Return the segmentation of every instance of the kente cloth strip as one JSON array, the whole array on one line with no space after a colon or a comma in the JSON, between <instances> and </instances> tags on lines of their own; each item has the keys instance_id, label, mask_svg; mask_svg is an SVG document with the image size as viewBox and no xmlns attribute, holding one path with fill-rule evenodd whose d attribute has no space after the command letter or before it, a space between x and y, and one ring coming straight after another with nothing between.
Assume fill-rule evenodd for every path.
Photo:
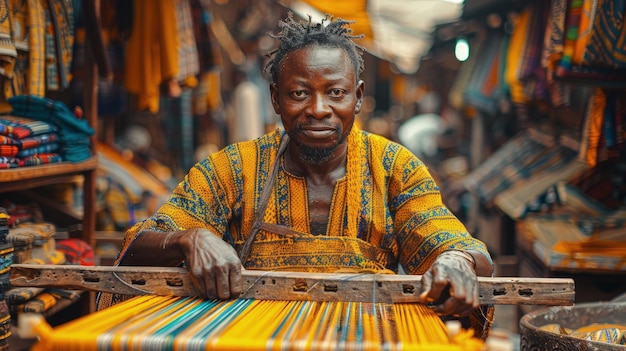
<instances>
[{"instance_id":1,"label":"kente cloth strip","mask_svg":"<svg viewBox=\"0 0 626 351\"><path fill-rule=\"evenodd\" d=\"M8 157L0 156L0 169L6 169L39 165L46 164L55 163L59 163L63 161L63 157L61 155L52 153L42 153L33 155L22 158L14 157Z\"/></svg>"},{"instance_id":2,"label":"kente cloth strip","mask_svg":"<svg viewBox=\"0 0 626 351\"><path fill-rule=\"evenodd\" d=\"M355 125L348 136L347 174L335 184L326 232L322 235L311 235L306 179L287 172L282 158L277 160L276 154L284 131L279 129L260 138L231 145L195 165L176 188L167 202L153 215L127 231L120 258L135 237L144 231L168 232L193 228L207 228L237 248L243 245L251 228L262 192L274 163L280 163L263 222L287 227L301 235L287 236L265 230L258 233L244 266L248 269L323 272L344 271L397 272L399 263L407 274L423 274L441 252L450 249L471 250L482 253L491 260L485 245L470 235L462 223L443 205L438 187L424 164L406 148L385 138L359 130ZM100 302L105 306L111 303L111 295L103 294Z\"/></svg>"},{"instance_id":3,"label":"kente cloth strip","mask_svg":"<svg viewBox=\"0 0 626 351\"><path fill-rule=\"evenodd\" d=\"M42 153L50 153L56 151L60 145L55 140L57 136L51 135L49 136L40 136L31 138L27 138L20 141L13 139L0 137L0 155L9 157L14 156L20 158Z\"/></svg>"},{"instance_id":4,"label":"kente cloth strip","mask_svg":"<svg viewBox=\"0 0 626 351\"><path fill-rule=\"evenodd\" d=\"M243 299L225 301L196 299L185 297L140 296L100 311L80 318L50 330L48 326L42 324L37 327L40 340L31 350L122 350L131 349L154 350L378 350L469 351L482 349L484 343L471 335L471 331L463 330L455 337L450 338L443 323L433 311L423 305L415 304L398 304L304 301L274 301Z\"/></svg>"},{"instance_id":5,"label":"kente cloth strip","mask_svg":"<svg viewBox=\"0 0 626 351\"><path fill-rule=\"evenodd\" d=\"M0 135L10 137L16 139L23 139L28 137L57 132L58 128L52 124L42 121L14 116L2 116L0 119Z\"/></svg>"}]
</instances>

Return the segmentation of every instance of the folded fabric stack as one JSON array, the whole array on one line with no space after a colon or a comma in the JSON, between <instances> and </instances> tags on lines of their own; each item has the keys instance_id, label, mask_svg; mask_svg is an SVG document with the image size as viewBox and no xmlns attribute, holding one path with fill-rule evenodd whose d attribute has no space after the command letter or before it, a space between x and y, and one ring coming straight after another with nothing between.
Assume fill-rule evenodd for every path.
<instances>
[{"instance_id":1,"label":"folded fabric stack","mask_svg":"<svg viewBox=\"0 0 626 351\"><path fill-rule=\"evenodd\" d=\"M27 95L19 95L8 99L13 109L12 115L25 117L35 120L49 123L57 127L60 144L60 153L65 161L76 162L80 162L87 159L92 155L90 147L90 136L94 134L94 129L90 127L87 121L82 119L70 110L66 105L61 102L42 97Z\"/></svg>"},{"instance_id":2,"label":"folded fabric stack","mask_svg":"<svg viewBox=\"0 0 626 351\"><path fill-rule=\"evenodd\" d=\"M13 259L13 263L41 264L74 264L93 265L93 251L89 245L84 242L75 243L76 239L66 239L58 242L62 244L57 247L57 242L54 236L56 228L53 224L44 222L40 223L22 222L8 229L7 241L15 248ZM21 313L27 312L34 313L44 313L61 303L70 303L80 299L80 293L76 291L51 288L33 287L12 287L5 292L5 298L9 313L14 318Z\"/></svg>"},{"instance_id":3,"label":"folded fabric stack","mask_svg":"<svg viewBox=\"0 0 626 351\"><path fill-rule=\"evenodd\" d=\"M59 138L57 131L57 127L49 123L22 117L10 116L0 116L0 169L12 168L30 166L49 163L61 162L63 157L58 153L60 147Z\"/></svg>"},{"instance_id":4,"label":"folded fabric stack","mask_svg":"<svg viewBox=\"0 0 626 351\"><path fill-rule=\"evenodd\" d=\"M51 264L61 264L65 263L65 258L63 253L57 250L54 235L57 229L53 224L44 222L45 223L22 223L15 227L9 228L8 240L13 244L14 248L18 247L21 248L23 243L30 243L30 251L26 250L20 255L14 257L15 263L28 263Z\"/></svg>"},{"instance_id":5,"label":"folded fabric stack","mask_svg":"<svg viewBox=\"0 0 626 351\"><path fill-rule=\"evenodd\" d=\"M5 300L6 296L6 292L10 289L9 274L10 276L10 267L13 262L13 248L7 239L8 233L8 221L10 217L7 210L0 206L0 351L9 350L9 345L8 340L11 335L11 317L7 303Z\"/></svg>"}]
</instances>

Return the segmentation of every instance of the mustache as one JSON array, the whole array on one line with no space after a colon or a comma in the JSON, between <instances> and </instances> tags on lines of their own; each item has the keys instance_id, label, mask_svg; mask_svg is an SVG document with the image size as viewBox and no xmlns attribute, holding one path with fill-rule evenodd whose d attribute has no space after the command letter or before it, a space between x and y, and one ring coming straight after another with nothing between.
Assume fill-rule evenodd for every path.
<instances>
[{"instance_id":1,"label":"mustache","mask_svg":"<svg viewBox=\"0 0 626 351\"><path fill-rule=\"evenodd\" d=\"M299 131L307 129L324 128L328 128L337 129L337 126L329 123L299 123L294 126L294 130L298 130Z\"/></svg>"}]
</instances>

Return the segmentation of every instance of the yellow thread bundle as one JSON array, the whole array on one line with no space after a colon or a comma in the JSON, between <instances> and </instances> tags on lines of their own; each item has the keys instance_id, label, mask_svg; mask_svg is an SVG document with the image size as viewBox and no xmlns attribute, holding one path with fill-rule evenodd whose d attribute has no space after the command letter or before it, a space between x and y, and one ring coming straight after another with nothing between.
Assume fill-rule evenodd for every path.
<instances>
[{"instance_id":1,"label":"yellow thread bundle","mask_svg":"<svg viewBox=\"0 0 626 351\"><path fill-rule=\"evenodd\" d=\"M221 301L179 297L139 296L62 325L50 331L40 324L35 328L41 332L40 341L33 350L40 351L78 351L103 349L118 350L187 350L192 349L215 350L290 350L343 350L348 349L371 350L435 350L442 351L481 350L483 343L466 330L450 338L442 321L433 311L421 304L393 304L342 302L239 300Z\"/></svg>"}]
</instances>

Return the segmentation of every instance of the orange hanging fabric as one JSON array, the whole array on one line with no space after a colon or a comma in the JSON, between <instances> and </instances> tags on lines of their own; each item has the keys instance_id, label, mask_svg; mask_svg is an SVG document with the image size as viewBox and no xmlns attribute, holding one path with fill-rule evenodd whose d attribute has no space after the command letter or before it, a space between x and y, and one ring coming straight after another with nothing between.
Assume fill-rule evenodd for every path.
<instances>
[{"instance_id":1,"label":"orange hanging fabric","mask_svg":"<svg viewBox=\"0 0 626 351\"><path fill-rule=\"evenodd\" d=\"M155 114L159 110L160 84L177 77L179 69L178 62L178 31L174 0L134 0L134 8L133 29L127 44L125 78L126 89L130 92L138 95L138 110L147 110Z\"/></svg>"}]
</instances>

